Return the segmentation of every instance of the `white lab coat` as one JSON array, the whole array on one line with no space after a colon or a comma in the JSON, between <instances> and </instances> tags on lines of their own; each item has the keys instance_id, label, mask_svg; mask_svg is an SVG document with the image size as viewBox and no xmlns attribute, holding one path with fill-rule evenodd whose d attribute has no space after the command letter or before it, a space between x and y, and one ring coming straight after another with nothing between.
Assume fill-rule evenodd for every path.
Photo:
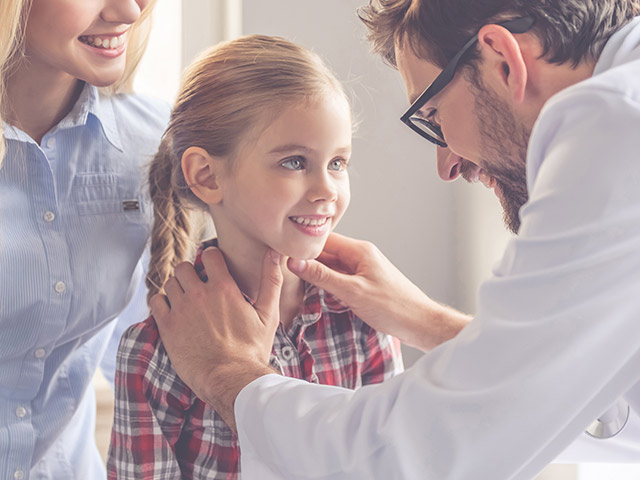
<instances>
[{"instance_id":1,"label":"white lab coat","mask_svg":"<svg viewBox=\"0 0 640 480\"><path fill-rule=\"evenodd\" d=\"M509 244L491 279L480 288L475 318L457 337L428 353L402 375L355 392L272 375L255 380L240 393L235 406L241 450L241 466L244 480L277 478L294 479L463 479L502 480L531 478L573 442L577 442L563 453L566 460L621 461L640 462L640 162L640 17L611 37L600 58L593 77L558 93L546 103L532 132L526 165L530 201L521 209L521 232ZM632 408L628 424L618 436L607 440L590 439L583 433L586 427L623 396Z\"/></svg>"}]
</instances>

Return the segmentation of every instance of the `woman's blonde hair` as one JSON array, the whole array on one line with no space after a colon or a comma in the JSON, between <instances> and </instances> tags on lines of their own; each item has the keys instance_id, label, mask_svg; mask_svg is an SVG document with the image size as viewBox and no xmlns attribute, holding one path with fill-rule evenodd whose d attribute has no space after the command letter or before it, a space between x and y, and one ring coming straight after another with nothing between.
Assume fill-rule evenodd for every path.
<instances>
[{"instance_id":1,"label":"woman's blonde hair","mask_svg":"<svg viewBox=\"0 0 640 480\"><path fill-rule=\"evenodd\" d=\"M6 116L9 101L6 95L6 83L13 70L24 58L25 38L25 29L31 6L33 0L1 0L0 5L0 168L6 151L2 120ZM125 70L123 76L111 86L101 89L108 94L131 92L134 76L148 42L151 25L151 13L157 0L151 0L130 30L128 44Z\"/></svg>"},{"instance_id":2,"label":"woman's blonde hair","mask_svg":"<svg viewBox=\"0 0 640 480\"><path fill-rule=\"evenodd\" d=\"M204 210L208 207L194 195L186 184L181 165L181 158L186 149L193 146L202 148L211 155L232 160L240 145L253 140L267 123L292 104L323 97L329 93L345 96L342 86L318 56L306 49L282 38L259 35L252 35L219 44L205 51L185 72L181 88L167 128L149 171L150 194L154 207L154 222L151 238L151 256L147 281L149 299L159 292L177 264L185 260L194 243L200 240L191 237L190 214Z\"/></svg>"}]
</instances>

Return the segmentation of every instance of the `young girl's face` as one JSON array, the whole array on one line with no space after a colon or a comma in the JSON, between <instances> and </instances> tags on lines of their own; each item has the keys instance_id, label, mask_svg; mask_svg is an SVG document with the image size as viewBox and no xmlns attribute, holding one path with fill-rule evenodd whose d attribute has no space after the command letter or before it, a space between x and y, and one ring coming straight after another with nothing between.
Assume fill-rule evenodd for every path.
<instances>
[{"instance_id":1,"label":"young girl's face","mask_svg":"<svg viewBox=\"0 0 640 480\"><path fill-rule=\"evenodd\" d=\"M220 242L228 249L261 250L265 245L287 256L300 259L314 258L319 255L330 232L335 228L349 204L350 194L347 166L351 153L351 118L349 105L342 95L328 93L324 99L306 102L285 109L259 136L255 141L242 148L222 178L223 198L221 203L212 209Z\"/></svg>"},{"instance_id":2,"label":"young girl's face","mask_svg":"<svg viewBox=\"0 0 640 480\"><path fill-rule=\"evenodd\" d=\"M138 18L150 0L34 0L27 22L26 37L26 52L29 64L41 77L43 82L51 82L62 76L83 80L97 86L108 86L120 79L124 71L128 34L130 27Z\"/></svg>"}]
</instances>

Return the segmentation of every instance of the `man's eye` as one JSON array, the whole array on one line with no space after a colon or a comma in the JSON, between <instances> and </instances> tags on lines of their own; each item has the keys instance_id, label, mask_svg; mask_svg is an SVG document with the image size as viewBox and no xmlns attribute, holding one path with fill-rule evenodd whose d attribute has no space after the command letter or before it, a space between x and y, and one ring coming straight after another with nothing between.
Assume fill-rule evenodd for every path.
<instances>
[{"instance_id":1,"label":"man's eye","mask_svg":"<svg viewBox=\"0 0 640 480\"><path fill-rule=\"evenodd\" d=\"M438 121L437 120L437 113L438 113L437 109L433 108L430 108L425 111L420 111L420 117L425 121L431 124L432 125L439 127L440 125Z\"/></svg>"},{"instance_id":2,"label":"man's eye","mask_svg":"<svg viewBox=\"0 0 640 480\"><path fill-rule=\"evenodd\" d=\"M285 168L292 170L300 170L304 168L304 160L300 157L294 157L287 159L280 164Z\"/></svg>"}]
</instances>

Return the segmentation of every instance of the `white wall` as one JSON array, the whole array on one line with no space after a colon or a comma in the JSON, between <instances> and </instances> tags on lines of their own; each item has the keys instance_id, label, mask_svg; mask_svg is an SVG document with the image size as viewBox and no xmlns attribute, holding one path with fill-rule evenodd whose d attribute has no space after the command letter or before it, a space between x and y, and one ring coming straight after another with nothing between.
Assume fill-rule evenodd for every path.
<instances>
[{"instance_id":1,"label":"white wall","mask_svg":"<svg viewBox=\"0 0 640 480\"><path fill-rule=\"evenodd\" d=\"M166 101L172 104L179 87L180 73L183 67L181 50L182 46L182 7L181 2L173 0L158 0L153 15L153 25L147 49L135 78L134 87L136 91L144 92Z\"/></svg>"}]
</instances>

